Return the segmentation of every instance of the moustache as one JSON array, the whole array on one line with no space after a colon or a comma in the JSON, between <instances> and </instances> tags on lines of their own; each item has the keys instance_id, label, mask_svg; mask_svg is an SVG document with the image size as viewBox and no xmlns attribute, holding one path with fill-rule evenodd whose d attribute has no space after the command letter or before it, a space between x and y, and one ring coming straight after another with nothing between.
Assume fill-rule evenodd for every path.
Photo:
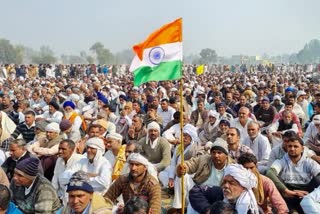
<instances>
[{"instance_id":1,"label":"moustache","mask_svg":"<svg viewBox=\"0 0 320 214\"><path fill-rule=\"evenodd\" d=\"M223 193L226 194L224 193L230 194L232 192L228 189L223 189Z\"/></svg>"}]
</instances>

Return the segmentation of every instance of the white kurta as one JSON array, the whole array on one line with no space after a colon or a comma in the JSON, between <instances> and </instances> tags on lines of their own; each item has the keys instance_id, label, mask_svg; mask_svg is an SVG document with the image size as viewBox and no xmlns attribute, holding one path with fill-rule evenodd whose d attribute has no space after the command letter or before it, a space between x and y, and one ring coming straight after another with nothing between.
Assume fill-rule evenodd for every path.
<instances>
[{"instance_id":1,"label":"white kurta","mask_svg":"<svg viewBox=\"0 0 320 214\"><path fill-rule=\"evenodd\" d=\"M91 164L87 158L79 160L75 165L72 166L70 170L65 171L61 177L61 183L65 185L67 185L73 173L74 173L81 170L88 173L93 173L98 175L94 177L90 177L89 184L93 187L94 191L103 194L106 192L109 187L111 183L112 168L109 162L102 156L100 157L95 159L93 163L92 162Z\"/></svg>"},{"instance_id":2,"label":"white kurta","mask_svg":"<svg viewBox=\"0 0 320 214\"><path fill-rule=\"evenodd\" d=\"M79 161L84 158L85 160L85 156L78 154L74 153L69 159L66 164L65 161L61 158L59 158L57 159L54 171L54 175L52 179L52 184L57 191L58 193L59 198L63 198L63 202L67 202L66 193L66 186L62 184L59 182L59 178L63 173L64 171L69 170L70 170L73 165L74 165Z\"/></svg>"}]
</instances>

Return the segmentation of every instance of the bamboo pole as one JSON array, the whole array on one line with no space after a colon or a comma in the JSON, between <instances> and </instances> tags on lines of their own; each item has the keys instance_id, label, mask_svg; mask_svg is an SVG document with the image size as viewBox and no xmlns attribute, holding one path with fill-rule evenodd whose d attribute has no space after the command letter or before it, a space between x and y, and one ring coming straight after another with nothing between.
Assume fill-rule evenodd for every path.
<instances>
[{"instance_id":1,"label":"bamboo pole","mask_svg":"<svg viewBox=\"0 0 320 214\"><path fill-rule=\"evenodd\" d=\"M180 139L181 157L181 164L183 167L184 163L184 148L183 131L183 125L184 127L183 120L183 78L182 78L180 80ZM184 180L184 175L182 175L181 178L181 213L184 214L185 208L185 197ZM180 72L182 73L182 71ZM182 76L181 74L181 78Z\"/></svg>"}]
</instances>

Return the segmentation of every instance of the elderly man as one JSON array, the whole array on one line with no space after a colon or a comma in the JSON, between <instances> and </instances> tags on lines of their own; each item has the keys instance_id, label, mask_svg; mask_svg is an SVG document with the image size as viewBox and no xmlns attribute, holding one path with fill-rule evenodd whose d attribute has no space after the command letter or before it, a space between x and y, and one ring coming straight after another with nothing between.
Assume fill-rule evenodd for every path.
<instances>
[{"instance_id":1,"label":"elderly man","mask_svg":"<svg viewBox=\"0 0 320 214\"><path fill-rule=\"evenodd\" d=\"M257 187L257 178L253 173L246 169L242 165L236 164L230 164L225 168L224 173L224 177L222 181L222 188L225 201L233 205L237 213L241 213L248 214L246 213L255 214L259 214L257 202L254 194L252 189Z\"/></svg>"},{"instance_id":2,"label":"elderly man","mask_svg":"<svg viewBox=\"0 0 320 214\"><path fill-rule=\"evenodd\" d=\"M63 104L64 113L64 117L61 119L68 119L73 125L73 129L78 129L76 130L82 129L83 132L85 132L87 128L86 125L86 124L82 117L75 111L76 105L71 101L65 101Z\"/></svg>"},{"instance_id":3,"label":"elderly man","mask_svg":"<svg viewBox=\"0 0 320 214\"><path fill-rule=\"evenodd\" d=\"M265 172L267 168L267 164L271 150L271 147L268 138L264 136L260 133L260 127L258 123L256 122L250 122L248 125L248 129L247 127L249 137L245 138L242 144L247 146L251 149L258 160L257 166L260 173L264 173Z\"/></svg>"},{"instance_id":4,"label":"elderly man","mask_svg":"<svg viewBox=\"0 0 320 214\"><path fill-rule=\"evenodd\" d=\"M247 136L248 138L247 128L248 124L253 120L250 118L249 119L250 114L250 110L246 107L241 107L238 113L239 117L231 121L231 127L235 127L236 128L240 131L241 141L242 142Z\"/></svg>"},{"instance_id":5,"label":"elderly man","mask_svg":"<svg viewBox=\"0 0 320 214\"><path fill-rule=\"evenodd\" d=\"M117 133L111 133L106 136L105 146L108 151L104 154L104 157L108 160L110 164L113 169L112 174L112 181L116 180L120 175L126 161L126 154L125 156L126 145L122 145L122 139L123 141L122 135L121 135Z\"/></svg>"},{"instance_id":6,"label":"elderly man","mask_svg":"<svg viewBox=\"0 0 320 214\"><path fill-rule=\"evenodd\" d=\"M159 174L159 178L162 183L164 187L174 188L174 198L172 207L177 210L177 211L181 209L181 182L180 178L175 175L176 167L181 161L181 143L176 148L172 157L170 166ZM199 147L195 140L197 137L197 132L195 127L191 126L186 126L183 128L184 142L184 160L188 160L192 158L197 156L197 154ZM189 183L193 184L192 177L186 174L185 179L185 192L187 193L192 185Z\"/></svg>"},{"instance_id":7,"label":"elderly man","mask_svg":"<svg viewBox=\"0 0 320 214\"><path fill-rule=\"evenodd\" d=\"M148 172L148 160L141 155L137 153L132 153L129 157L128 161L129 163L130 173L127 175L122 175L113 183L104 196L104 198L109 199L113 202L116 202L117 198L122 194L125 203L134 197L138 197L148 202L149 210L150 213L161 213L161 188L159 182L152 176ZM118 206L118 212L121 213L123 212L123 207Z\"/></svg>"},{"instance_id":8,"label":"elderly man","mask_svg":"<svg viewBox=\"0 0 320 214\"><path fill-rule=\"evenodd\" d=\"M61 135L60 134L60 128L58 123L52 122L45 127L46 135L46 139L48 139L44 142L36 142L31 145L28 147L29 151L35 154L40 157L43 156L47 156L56 155L58 152L58 147L61 140L63 139Z\"/></svg>"},{"instance_id":9,"label":"elderly man","mask_svg":"<svg viewBox=\"0 0 320 214\"><path fill-rule=\"evenodd\" d=\"M28 150L32 153L40 157L41 162L44 172L45 177L51 180L53 176L53 173L57 157L59 144L62 139L63 139L61 135L60 136L60 131L59 124L53 122L49 124L45 128L47 140L43 142L38 141L28 147Z\"/></svg>"},{"instance_id":10,"label":"elderly man","mask_svg":"<svg viewBox=\"0 0 320 214\"><path fill-rule=\"evenodd\" d=\"M216 137L218 130L219 119L219 115L218 113L211 110L208 113L208 121L204 123L203 128L201 129L199 129L199 138L201 142L202 145L204 145L209 141L214 141Z\"/></svg>"},{"instance_id":11,"label":"elderly man","mask_svg":"<svg viewBox=\"0 0 320 214\"><path fill-rule=\"evenodd\" d=\"M85 158L85 156L75 153L75 144L72 140L64 139L66 140L62 140L59 144L58 153L59 157L56 162L54 170L54 174L52 180L52 184L53 186L57 191L59 197L64 203L62 204L66 205L67 203L67 198L63 196L65 196L65 185L63 185L59 182L59 178L63 173L65 171L71 169L71 167L79 161Z\"/></svg>"},{"instance_id":12,"label":"elderly man","mask_svg":"<svg viewBox=\"0 0 320 214\"><path fill-rule=\"evenodd\" d=\"M243 167L249 170L256 175L258 183L257 184L257 188L254 188L253 191L255 195L257 202L257 203L264 213L269 213L273 211L271 210L274 210L278 213L288 213L289 211L287 206L284 200L274 184L269 178L263 175L261 175L257 169L257 164L258 162L256 157L252 154L247 153L242 155L241 155L238 160L239 165L240 164L244 166Z\"/></svg>"},{"instance_id":13,"label":"elderly man","mask_svg":"<svg viewBox=\"0 0 320 214\"><path fill-rule=\"evenodd\" d=\"M284 110L280 111L278 114L277 113L273 119L273 123L274 123L283 119L284 119L284 112L290 112L291 116L291 119L294 124L298 127L298 132L299 136L302 136L302 130L299 118L294 114L292 110L293 110L293 103L291 102L286 102L285 105Z\"/></svg>"},{"instance_id":14,"label":"elderly man","mask_svg":"<svg viewBox=\"0 0 320 214\"><path fill-rule=\"evenodd\" d=\"M319 186L320 182L320 165L316 162L310 158L306 157L303 152L303 142L298 136L293 136L288 139L287 145L286 143L287 152L283 158L279 160L274 161L270 168L267 172L267 176L273 181L278 189L283 195L286 202L291 212L295 211L302 214L302 210L300 206L301 198L308 194L308 192L311 192L314 188Z\"/></svg>"},{"instance_id":15,"label":"elderly man","mask_svg":"<svg viewBox=\"0 0 320 214\"><path fill-rule=\"evenodd\" d=\"M297 133L299 132L297 124L294 123L292 119L292 115L290 111L283 111L282 116L283 114L282 119L279 120L274 122L271 126L269 130L269 136L271 137L272 141L273 147L281 143L281 135L288 131L293 131Z\"/></svg>"},{"instance_id":16,"label":"elderly man","mask_svg":"<svg viewBox=\"0 0 320 214\"><path fill-rule=\"evenodd\" d=\"M151 122L147 127L147 136L141 139L139 142L142 148L142 153L140 154L144 155L157 169L159 173L161 171L163 170L168 166L169 166L171 159L171 150L170 145L166 139L162 137L160 137L160 128L159 124L155 122Z\"/></svg>"},{"instance_id":17,"label":"elderly man","mask_svg":"<svg viewBox=\"0 0 320 214\"><path fill-rule=\"evenodd\" d=\"M14 170L17 164L18 163L25 159L30 157L30 153L26 150L26 144L25 140L21 139L17 139L12 141L9 143L9 149L10 155L2 165L2 167L6 174L9 180L11 181L11 178L12 180L14 174Z\"/></svg>"},{"instance_id":18,"label":"elderly man","mask_svg":"<svg viewBox=\"0 0 320 214\"><path fill-rule=\"evenodd\" d=\"M40 160L34 157L30 157L18 163L15 169L13 180L11 183L10 188L13 193L12 199L15 204L20 208L23 213L29 214L36 213L51 214L57 211L61 206L58 196L50 181L41 175L38 174L40 162Z\"/></svg>"},{"instance_id":19,"label":"elderly man","mask_svg":"<svg viewBox=\"0 0 320 214\"><path fill-rule=\"evenodd\" d=\"M65 207L64 214L74 214L95 213L112 214L112 203L104 198L100 195L94 192L94 190L89 181L89 177L86 173L82 171L77 171L79 172L74 173L70 179L70 181L67 186L68 198L68 205Z\"/></svg>"},{"instance_id":20,"label":"elderly man","mask_svg":"<svg viewBox=\"0 0 320 214\"><path fill-rule=\"evenodd\" d=\"M110 163L103 156L105 150L105 146L103 140L97 137L92 137L87 140L86 143L87 158L82 159L72 166L71 169L66 171L63 175L63 181L61 181L63 185L66 185L72 174L80 170L84 171L90 176L89 183L93 187L94 191L101 194L105 193L110 185L111 181L111 173L112 169Z\"/></svg>"}]
</instances>

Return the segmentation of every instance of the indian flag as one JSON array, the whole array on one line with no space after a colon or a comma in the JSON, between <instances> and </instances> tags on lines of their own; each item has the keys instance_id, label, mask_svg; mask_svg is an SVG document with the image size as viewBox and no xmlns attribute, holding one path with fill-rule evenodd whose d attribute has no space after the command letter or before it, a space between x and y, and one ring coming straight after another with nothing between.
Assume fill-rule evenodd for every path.
<instances>
[{"instance_id":1,"label":"indian flag","mask_svg":"<svg viewBox=\"0 0 320 214\"><path fill-rule=\"evenodd\" d=\"M143 42L134 46L133 49L136 55L133 60L130 67L130 71L133 72L134 78L134 85L138 86L149 81L173 80L178 79L182 77L182 17L172 22L163 26L159 29L154 32Z\"/></svg>"}]
</instances>

